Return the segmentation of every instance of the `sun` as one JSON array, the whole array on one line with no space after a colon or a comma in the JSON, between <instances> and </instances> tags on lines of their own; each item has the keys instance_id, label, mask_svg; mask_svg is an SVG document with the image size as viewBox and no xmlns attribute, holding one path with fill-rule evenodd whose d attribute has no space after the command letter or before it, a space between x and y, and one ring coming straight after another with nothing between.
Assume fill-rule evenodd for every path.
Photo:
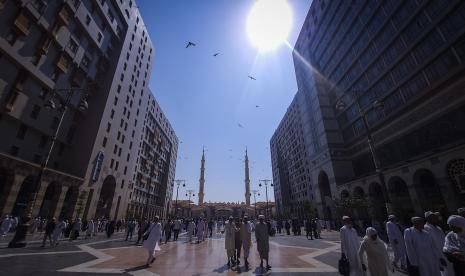
<instances>
[{"instance_id":1,"label":"sun","mask_svg":"<svg viewBox=\"0 0 465 276\"><path fill-rule=\"evenodd\" d=\"M261 50L267 51L272 50L278 47L286 40L292 25L292 12L291 8L286 0L257 0L249 13L247 23L247 32L250 39L254 45Z\"/></svg>"}]
</instances>

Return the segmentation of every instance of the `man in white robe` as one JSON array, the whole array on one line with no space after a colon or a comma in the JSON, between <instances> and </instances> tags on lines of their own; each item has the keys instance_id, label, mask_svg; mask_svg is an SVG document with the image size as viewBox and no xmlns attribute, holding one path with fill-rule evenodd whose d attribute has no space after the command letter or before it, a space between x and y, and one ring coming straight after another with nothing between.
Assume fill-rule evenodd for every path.
<instances>
[{"instance_id":1,"label":"man in white robe","mask_svg":"<svg viewBox=\"0 0 465 276\"><path fill-rule=\"evenodd\" d=\"M441 276L440 267L440 258L443 257L439 255L436 249L431 235L424 231L424 219L420 217L414 217L411 219L413 226L404 231L404 238L408 260L410 264L409 271L410 275L429 276Z\"/></svg>"},{"instance_id":2,"label":"man in white robe","mask_svg":"<svg viewBox=\"0 0 465 276\"><path fill-rule=\"evenodd\" d=\"M340 229L341 251L346 257L350 265L350 276L363 276L363 273L360 260L359 261L359 256L358 251L360 247L360 239L356 231L353 227L353 223L351 218L347 216L344 216L343 219L344 226Z\"/></svg>"},{"instance_id":3,"label":"man in white robe","mask_svg":"<svg viewBox=\"0 0 465 276\"><path fill-rule=\"evenodd\" d=\"M200 219L199 220L197 226L197 242L199 243L203 241L204 241L205 236L205 232L206 228L205 222L202 218Z\"/></svg>"},{"instance_id":4,"label":"man in white robe","mask_svg":"<svg viewBox=\"0 0 465 276\"><path fill-rule=\"evenodd\" d=\"M234 265L235 242L235 231L236 231L232 216L230 217L229 218L229 222L225 224L224 228L225 236L225 247L227 255L228 260L227 265L229 266Z\"/></svg>"},{"instance_id":5,"label":"man in white robe","mask_svg":"<svg viewBox=\"0 0 465 276\"><path fill-rule=\"evenodd\" d=\"M243 223L240 228L241 236L243 251L244 263L247 270L249 268L248 257L249 257L250 249L252 245L251 232L252 234L252 226L250 222L248 221L248 217L244 215L244 219Z\"/></svg>"},{"instance_id":6,"label":"man in white robe","mask_svg":"<svg viewBox=\"0 0 465 276\"><path fill-rule=\"evenodd\" d=\"M53 231L52 236L52 246L57 246L59 242L59 240L63 232L66 227L66 223L65 223L62 218L56 225Z\"/></svg>"},{"instance_id":7,"label":"man in white robe","mask_svg":"<svg viewBox=\"0 0 465 276\"><path fill-rule=\"evenodd\" d=\"M264 220L265 220L265 216L263 215L259 215L259 222L256 224L255 229L255 234L257 245L257 249L259 253L260 257L260 267L263 271L263 260L265 260L266 264L266 269L267 271L271 269L271 267L269 264L269 232L268 227Z\"/></svg>"},{"instance_id":8,"label":"man in white robe","mask_svg":"<svg viewBox=\"0 0 465 276\"><path fill-rule=\"evenodd\" d=\"M188 242L192 242L193 237L196 225L195 227L195 225L194 221L191 219L190 219L187 226L187 230Z\"/></svg>"},{"instance_id":9,"label":"man in white robe","mask_svg":"<svg viewBox=\"0 0 465 276\"><path fill-rule=\"evenodd\" d=\"M162 228L160 223L159 222L159 218L157 215L154 219L154 223L149 226L147 232L143 233L143 237L147 237L147 239L143 241L143 247L147 250L148 254L148 258L146 263L147 267L152 263L155 261L155 251L159 251L160 249L158 245L160 241L162 233Z\"/></svg>"},{"instance_id":10,"label":"man in white robe","mask_svg":"<svg viewBox=\"0 0 465 276\"><path fill-rule=\"evenodd\" d=\"M89 220L87 226L86 234L86 238L92 238L94 231L95 225L93 220Z\"/></svg>"},{"instance_id":11,"label":"man in white robe","mask_svg":"<svg viewBox=\"0 0 465 276\"><path fill-rule=\"evenodd\" d=\"M445 256L443 256L443 248L445 240L445 235L443 231L439 225L439 217L434 213L428 210L425 214L426 223L424 227L424 231L426 231L432 237L436 251L437 251L439 256L441 256L440 261L442 267L441 274L444 276L452 276L454 275L452 263L448 262Z\"/></svg>"},{"instance_id":12,"label":"man in white robe","mask_svg":"<svg viewBox=\"0 0 465 276\"><path fill-rule=\"evenodd\" d=\"M9 231L12 226L12 219L7 215L6 214L1 224L0 229L0 236L5 236Z\"/></svg>"},{"instance_id":13,"label":"man in white robe","mask_svg":"<svg viewBox=\"0 0 465 276\"><path fill-rule=\"evenodd\" d=\"M387 247L385 243L377 237L377 232L375 228L369 227L366 230L366 235L363 240L360 247L358 254L362 264L362 268L365 272L367 270L364 264L364 255L366 252L368 266L368 270L372 276L388 276L390 271L394 272L394 267L392 266L388 256Z\"/></svg>"},{"instance_id":14,"label":"man in white robe","mask_svg":"<svg viewBox=\"0 0 465 276\"><path fill-rule=\"evenodd\" d=\"M407 266L406 259L406 252L404 238L403 234L400 228L394 215L389 215L388 220L386 224L386 228L389 241L391 247L394 253L393 266L398 267L399 262L403 270L406 270Z\"/></svg>"}]
</instances>

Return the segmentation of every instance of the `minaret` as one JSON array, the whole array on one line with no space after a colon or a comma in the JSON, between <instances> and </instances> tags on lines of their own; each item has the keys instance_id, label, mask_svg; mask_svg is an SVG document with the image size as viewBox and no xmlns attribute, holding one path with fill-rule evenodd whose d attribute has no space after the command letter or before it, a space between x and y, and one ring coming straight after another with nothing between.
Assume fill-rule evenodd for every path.
<instances>
[{"instance_id":1,"label":"minaret","mask_svg":"<svg viewBox=\"0 0 465 276\"><path fill-rule=\"evenodd\" d=\"M205 160L204 147L202 153L201 166L199 184L198 203L199 205L203 204L204 198L204 193L205 177L204 172L205 174Z\"/></svg>"},{"instance_id":2,"label":"minaret","mask_svg":"<svg viewBox=\"0 0 465 276\"><path fill-rule=\"evenodd\" d=\"M245 160L245 199L246 205L250 206L250 195L251 197L250 191L250 187L249 168L249 163L247 151L247 147L246 149Z\"/></svg>"}]
</instances>

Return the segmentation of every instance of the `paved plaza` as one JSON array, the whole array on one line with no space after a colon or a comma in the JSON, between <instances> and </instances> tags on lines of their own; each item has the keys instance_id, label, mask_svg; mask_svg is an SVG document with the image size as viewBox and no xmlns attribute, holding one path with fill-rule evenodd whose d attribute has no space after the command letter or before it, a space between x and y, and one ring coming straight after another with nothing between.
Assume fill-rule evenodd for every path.
<instances>
[{"instance_id":1,"label":"paved plaza","mask_svg":"<svg viewBox=\"0 0 465 276\"><path fill-rule=\"evenodd\" d=\"M147 254L144 248L134 245L134 241L130 242L124 241L123 233L116 234L111 239L104 238L102 234L92 240L81 240L73 242L63 241L57 248L40 248L40 241L33 241L27 248L19 249L8 249L6 240L0 241L0 275L116 275L120 274L129 275L234 275L238 274L247 275L337 275L337 264L340 254L340 243L338 239L339 232L323 232L323 239L315 240L308 240L303 236L285 236L279 235L270 239L270 263L273 269L265 274L261 271L255 243L252 248L249 260L251 265L249 270L245 270L242 264L237 268L229 269L226 265L226 259L223 236L218 235L200 244L187 243L185 235L180 236L179 241L162 245L156 260L152 266L148 268L144 266Z\"/></svg>"}]
</instances>

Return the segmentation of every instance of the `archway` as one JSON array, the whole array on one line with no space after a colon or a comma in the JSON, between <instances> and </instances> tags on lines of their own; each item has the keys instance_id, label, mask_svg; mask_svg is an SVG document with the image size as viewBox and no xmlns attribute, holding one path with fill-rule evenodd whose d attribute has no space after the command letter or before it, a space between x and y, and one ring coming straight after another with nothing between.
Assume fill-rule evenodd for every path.
<instances>
[{"instance_id":1,"label":"archway","mask_svg":"<svg viewBox=\"0 0 465 276\"><path fill-rule=\"evenodd\" d=\"M323 210L323 214L325 219L328 220L332 220L332 214L331 209L328 205L327 198L331 199L332 197L330 185L328 176L325 171L320 171L318 178L318 184Z\"/></svg>"},{"instance_id":2,"label":"archway","mask_svg":"<svg viewBox=\"0 0 465 276\"><path fill-rule=\"evenodd\" d=\"M341 192L341 196L340 194L342 200L348 199L350 197L350 193L346 190L342 190Z\"/></svg>"},{"instance_id":3,"label":"archway","mask_svg":"<svg viewBox=\"0 0 465 276\"><path fill-rule=\"evenodd\" d=\"M2 211L5 205L12 186L14 182L14 172L11 170L4 168L0 168L0 213L2 213Z\"/></svg>"},{"instance_id":4,"label":"archway","mask_svg":"<svg viewBox=\"0 0 465 276\"><path fill-rule=\"evenodd\" d=\"M48 218L53 217L53 216L55 212L58 200L61 193L61 185L55 182L51 182L53 183L50 183L46 190L40 209L39 214L40 217Z\"/></svg>"},{"instance_id":5,"label":"archway","mask_svg":"<svg viewBox=\"0 0 465 276\"><path fill-rule=\"evenodd\" d=\"M357 219L365 220L369 218L368 209L367 211L366 204L366 196L365 192L361 187L357 186L356 186L353 191L353 198L359 201L355 203L354 209L357 215Z\"/></svg>"},{"instance_id":6,"label":"archway","mask_svg":"<svg viewBox=\"0 0 465 276\"><path fill-rule=\"evenodd\" d=\"M392 204L393 210L398 219L405 223L407 223L403 225L410 225L410 219L415 213L409 191L407 185L403 179L397 176L393 176L395 177L390 178L388 182L388 189Z\"/></svg>"},{"instance_id":7,"label":"archway","mask_svg":"<svg viewBox=\"0 0 465 276\"><path fill-rule=\"evenodd\" d=\"M419 169L414 173L413 180L414 186L418 194L418 198L423 212L431 210L432 211L439 211L442 213L447 213L446 205L439 186L436 181L436 179L432 172L426 169Z\"/></svg>"},{"instance_id":8,"label":"archway","mask_svg":"<svg viewBox=\"0 0 465 276\"><path fill-rule=\"evenodd\" d=\"M29 202L32 198L32 196L36 188L37 184L36 180L35 182L36 177L34 176L29 176L24 179L24 180L19 191L12 211L12 215L14 216L23 217L25 214Z\"/></svg>"},{"instance_id":9,"label":"archway","mask_svg":"<svg viewBox=\"0 0 465 276\"><path fill-rule=\"evenodd\" d=\"M465 159L454 159L449 162L447 166L447 173L449 178L453 185L457 188L459 192L465 192Z\"/></svg>"},{"instance_id":10,"label":"archway","mask_svg":"<svg viewBox=\"0 0 465 276\"><path fill-rule=\"evenodd\" d=\"M372 214L373 218L377 219L378 221L382 221L387 218L386 206L386 202L385 198L383 194L382 186L378 183L376 182L372 182L369 186L369 195Z\"/></svg>"},{"instance_id":11,"label":"archway","mask_svg":"<svg viewBox=\"0 0 465 276\"><path fill-rule=\"evenodd\" d=\"M111 209L116 187L116 180L112 175L108 175L104 180L102 186L97 206L96 215L97 218L105 217L106 218L110 218Z\"/></svg>"},{"instance_id":12,"label":"archway","mask_svg":"<svg viewBox=\"0 0 465 276\"><path fill-rule=\"evenodd\" d=\"M59 218L62 219L72 219L72 214L73 216L75 206L77 201L79 192L77 187L73 186L71 188L70 186L66 194L60 214Z\"/></svg>"}]
</instances>

